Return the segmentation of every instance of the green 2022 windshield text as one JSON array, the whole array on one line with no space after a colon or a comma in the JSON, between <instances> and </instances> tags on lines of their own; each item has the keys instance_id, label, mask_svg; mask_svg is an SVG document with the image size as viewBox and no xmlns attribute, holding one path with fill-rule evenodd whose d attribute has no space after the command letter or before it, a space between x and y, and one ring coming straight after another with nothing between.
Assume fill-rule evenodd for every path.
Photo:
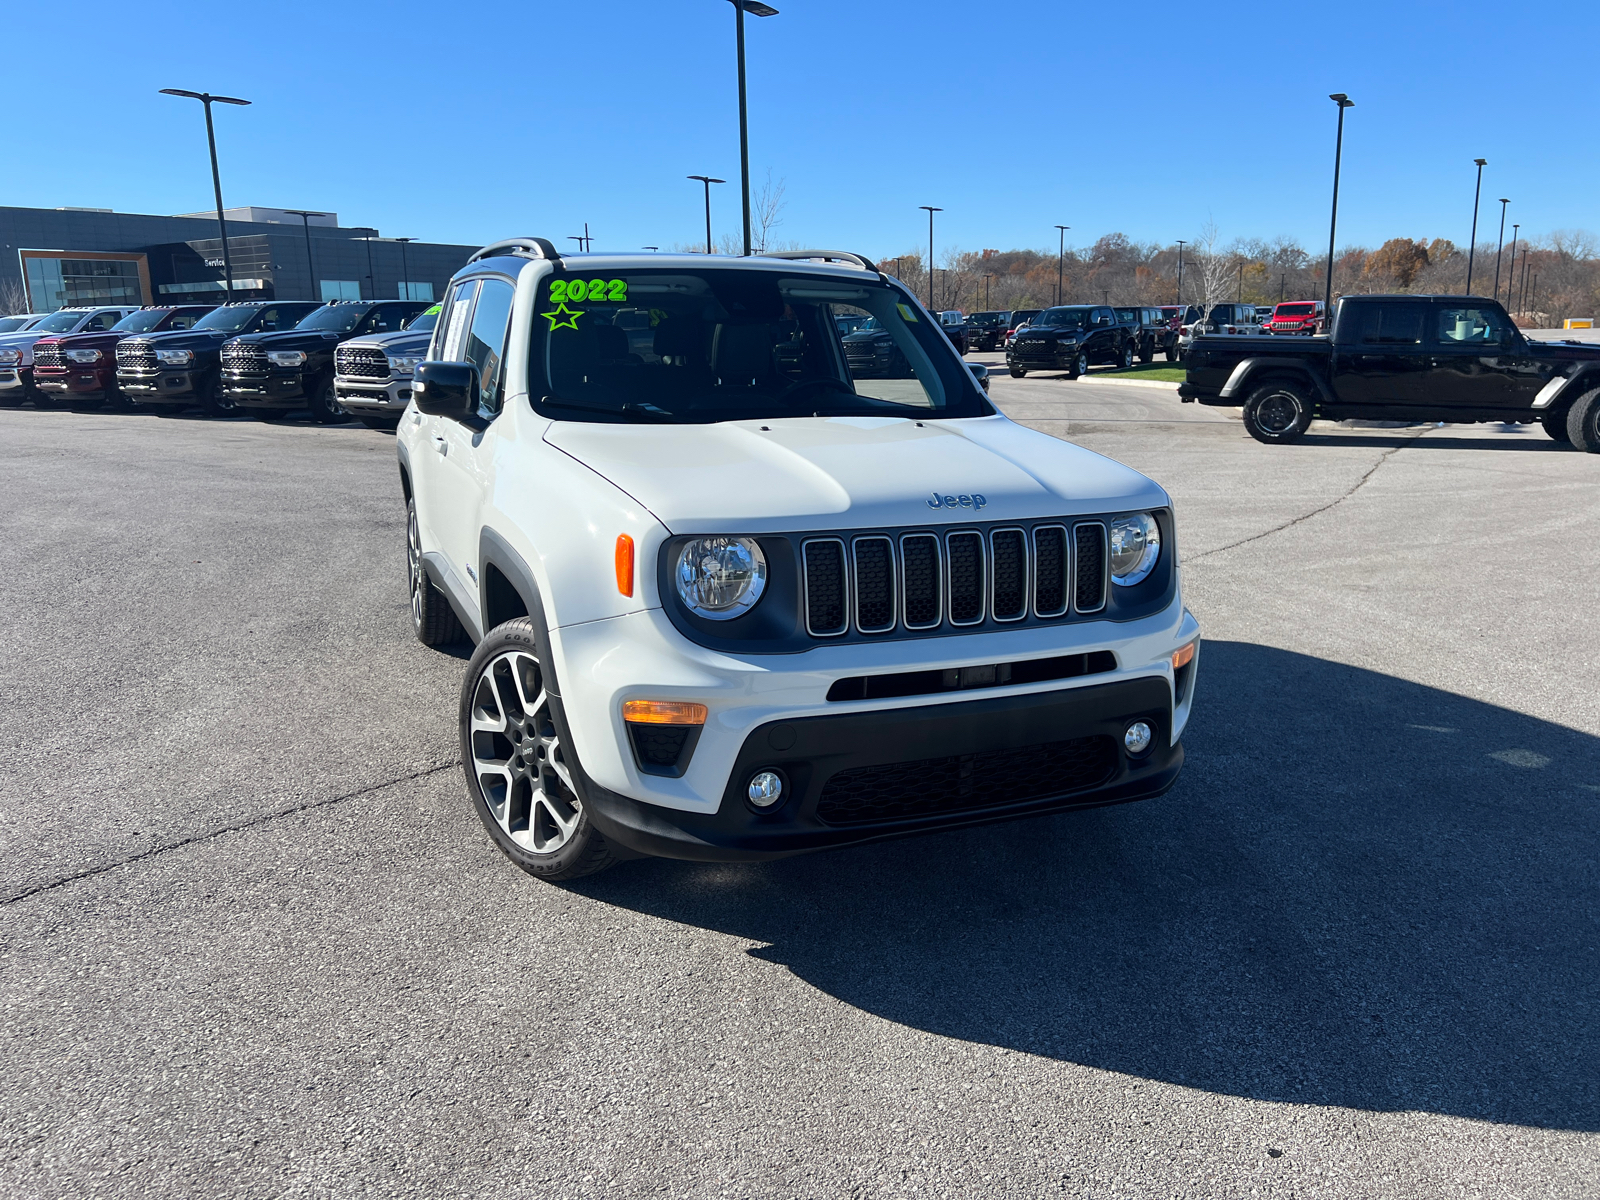
<instances>
[{"instance_id":1,"label":"green 2022 windshield text","mask_svg":"<svg viewBox=\"0 0 1600 1200\"><path fill-rule=\"evenodd\" d=\"M623 279L572 279L554 279L549 286L549 299L551 303L578 302L586 301L616 303L627 301L627 281Z\"/></svg>"}]
</instances>

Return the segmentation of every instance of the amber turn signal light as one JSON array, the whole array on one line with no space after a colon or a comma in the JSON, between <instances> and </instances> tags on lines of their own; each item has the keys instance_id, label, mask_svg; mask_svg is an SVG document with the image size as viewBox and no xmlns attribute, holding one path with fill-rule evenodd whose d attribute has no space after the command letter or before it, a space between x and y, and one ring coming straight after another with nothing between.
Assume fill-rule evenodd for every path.
<instances>
[{"instance_id":1,"label":"amber turn signal light","mask_svg":"<svg viewBox=\"0 0 1600 1200\"><path fill-rule=\"evenodd\" d=\"M615 543L615 567L616 583L619 593L626 597L632 597L634 593L634 543L630 535L620 534Z\"/></svg>"},{"instance_id":2,"label":"amber turn signal light","mask_svg":"<svg viewBox=\"0 0 1600 1200\"><path fill-rule=\"evenodd\" d=\"M703 725L707 719L708 709L704 704L685 702L669 702L642 700L630 700L623 703L623 718L629 723L669 725Z\"/></svg>"},{"instance_id":3,"label":"amber turn signal light","mask_svg":"<svg viewBox=\"0 0 1600 1200\"><path fill-rule=\"evenodd\" d=\"M1196 643L1191 642L1172 654L1172 665L1175 670L1187 665L1194 657L1196 650Z\"/></svg>"}]
</instances>

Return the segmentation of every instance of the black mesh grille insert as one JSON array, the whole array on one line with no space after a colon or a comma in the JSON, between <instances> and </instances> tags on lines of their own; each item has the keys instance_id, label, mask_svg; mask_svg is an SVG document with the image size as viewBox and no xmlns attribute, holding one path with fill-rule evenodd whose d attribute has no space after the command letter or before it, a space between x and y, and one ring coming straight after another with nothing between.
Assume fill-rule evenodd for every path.
<instances>
[{"instance_id":1,"label":"black mesh grille insert","mask_svg":"<svg viewBox=\"0 0 1600 1200\"><path fill-rule=\"evenodd\" d=\"M1035 610L1041 616L1059 615L1066 610L1068 597L1066 577L1067 557L1065 528L1059 527L1044 527L1036 530L1034 535L1036 559L1035 568Z\"/></svg>"},{"instance_id":2,"label":"black mesh grille insert","mask_svg":"<svg viewBox=\"0 0 1600 1200\"><path fill-rule=\"evenodd\" d=\"M844 553L842 542L826 540L806 543L804 549L808 630L814 635L843 634L847 625Z\"/></svg>"},{"instance_id":3,"label":"black mesh grille insert","mask_svg":"<svg viewBox=\"0 0 1600 1200\"><path fill-rule=\"evenodd\" d=\"M860 768L837 773L825 783L818 805L818 818L830 824L855 824L935 815L1053 797L1097 786L1110 777L1117 764L1117 748L1111 737L1093 736L1018 748Z\"/></svg>"},{"instance_id":4,"label":"black mesh grille insert","mask_svg":"<svg viewBox=\"0 0 1600 1200\"><path fill-rule=\"evenodd\" d=\"M64 365L65 361L59 342L41 340L35 344L33 358L35 367L59 368Z\"/></svg>"},{"instance_id":5,"label":"black mesh grille insert","mask_svg":"<svg viewBox=\"0 0 1600 1200\"><path fill-rule=\"evenodd\" d=\"M1025 615L1027 603L1027 571L1024 534L1021 530L999 530L992 533L993 575L992 615L998 620L1015 620Z\"/></svg>"},{"instance_id":6,"label":"black mesh grille insert","mask_svg":"<svg viewBox=\"0 0 1600 1200\"><path fill-rule=\"evenodd\" d=\"M118 344L116 351L116 359L119 367L137 370L150 370L156 367L156 359L154 349L146 342L131 342L126 340Z\"/></svg>"},{"instance_id":7,"label":"black mesh grille insert","mask_svg":"<svg viewBox=\"0 0 1600 1200\"><path fill-rule=\"evenodd\" d=\"M638 761L643 766L649 767L670 768L677 766L691 731L691 727L680 725L663 725L628 723L627 726Z\"/></svg>"},{"instance_id":8,"label":"black mesh grille insert","mask_svg":"<svg viewBox=\"0 0 1600 1200\"><path fill-rule=\"evenodd\" d=\"M980 621L983 615L985 586L982 535L976 532L962 532L949 535L947 539L947 553L949 557L949 616L952 624L970 624Z\"/></svg>"},{"instance_id":9,"label":"black mesh grille insert","mask_svg":"<svg viewBox=\"0 0 1600 1200\"><path fill-rule=\"evenodd\" d=\"M891 541L887 538L859 538L854 544L856 601L856 619L858 627L864 632L880 632L892 629L895 624L894 567Z\"/></svg>"},{"instance_id":10,"label":"black mesh grille insert","mask_svg":"<svg viewBox=\"0 0 1600 1200\"><path fill-rule=\"evenodd\" d=\"M1079 612L1096 612L1105 604L1105 527L1097 522L1075 526L1075 556L1077 564L1074 604Z\"/></svg>"},{"instance_id":11,"label":"black mesh grille insert","mask_svg":"<svg viewBox=\"0 0 1600 1200\"><path fill-rule=\"evenodd\" d=\"M937 624L940 618L940 597L938 543L934 535L911 535L902 539L903 583L905 594L905 621L908 627L921 628Z\"/></svg>"}]
</instances>

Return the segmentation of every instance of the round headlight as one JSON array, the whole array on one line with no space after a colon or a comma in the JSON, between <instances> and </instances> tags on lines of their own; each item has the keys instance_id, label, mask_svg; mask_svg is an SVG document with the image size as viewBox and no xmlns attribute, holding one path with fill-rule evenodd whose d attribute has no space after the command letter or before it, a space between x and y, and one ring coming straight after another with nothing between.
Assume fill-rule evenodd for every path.
<instances>
[{"instance_id":1,"label":"round headlight","mask_svg":"<svg viewBox=\"0 0 1600 1200\"><path fill-rule=\"evenodd\" d=\"M740 616L755 605L763 593L767 571L764 555L756 541L752 538L715 536L692 539L680 549L674 571L677 591L685 606L697 616L713 620L725 620Z\"/></svg>"},{"instance_id":2,"label":"round headlight","mask_svg":"<svg viewBox=\"0 0 1600 1200\"><path fill-rule=\"evenodd\" d=\"M1147 578L1159 559L1161 545L1159 528L1153 516L1147 513L1141 513L1115 519L1109 525L1109 543L1112 581L1119 586L1133 586Z\"/></svg>"}]
</instances>

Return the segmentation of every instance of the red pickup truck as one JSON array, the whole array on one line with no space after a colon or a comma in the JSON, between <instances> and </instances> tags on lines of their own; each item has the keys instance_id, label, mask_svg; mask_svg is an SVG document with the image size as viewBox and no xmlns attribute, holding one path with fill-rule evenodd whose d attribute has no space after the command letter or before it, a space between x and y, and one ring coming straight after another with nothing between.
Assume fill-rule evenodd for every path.
<instances>
[{"instance_id":1,"label":"red pickup truck","mask_svg":"<svg viewBox=\"0 0 1600 1200\"><path fill-rule=\"evenodd\" d=\"M107 402L123 400L116 386L115 345L129 335L188 329L215 306L209 305L146 307L128 315L107 331L46 337L34 344L34 385L39 406L97 407Z\"/></svg>"}]
</instances>

